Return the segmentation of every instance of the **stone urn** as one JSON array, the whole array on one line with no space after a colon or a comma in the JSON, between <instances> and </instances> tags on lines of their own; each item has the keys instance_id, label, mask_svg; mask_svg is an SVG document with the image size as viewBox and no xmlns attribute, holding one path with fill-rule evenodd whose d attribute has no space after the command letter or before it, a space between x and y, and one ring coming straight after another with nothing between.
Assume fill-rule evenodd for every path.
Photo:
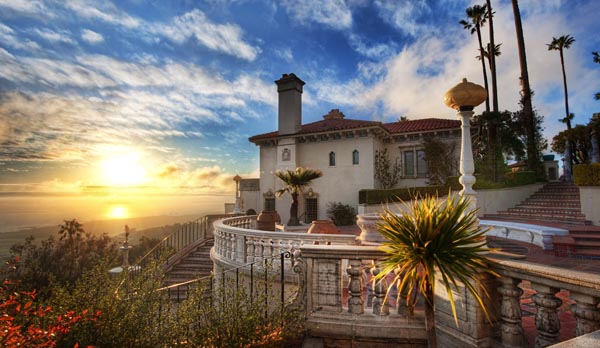
<instances>
[{"instance_id":1,"label":"stone urn","mask_svg":"<svg viewBox=\"0 0 600 348\"><path fill-rule=\"evenodd\" d=\"M331 220L313 220L307 232L309 234L340 234L340 231Z\"/></svg>"},{"instance_id":2,"label":"stone urn","mask_svg":"<svg viewBox=\"0 0 600 348\"><path fill-rule=\"evenodd\" d=\"M281 219L277 211L268 211L264 210L257 216L257 229L265 231L275 231L275 224L281 222Z\"/></svg>"},{"instance_id":3,"label":"stone urn","mask_svg":"<svg viewBox=\"0 0 600 348\"><path fill-rule=\"evenodd\" d=\"M377 214L365 214L363 215L357 215L357 220L356 225L361 229L361 233L358 239L362 242L380 243L386 240L378 231L377 228L377 223L382 221L381 217Z\"/></svg>"}]
</instances>

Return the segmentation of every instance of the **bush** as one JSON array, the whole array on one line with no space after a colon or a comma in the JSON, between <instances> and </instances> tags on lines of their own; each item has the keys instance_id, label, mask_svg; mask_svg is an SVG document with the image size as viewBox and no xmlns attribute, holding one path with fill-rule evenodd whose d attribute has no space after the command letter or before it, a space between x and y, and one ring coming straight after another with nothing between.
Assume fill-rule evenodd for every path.
<instances>
[{"instance_id":1,"label":"bush","mask_svg":"<svg viewBox=\"0 0 600 348\"><path fill-rule=\"evenodd\" d=\"M344 204L340 202L328 202L327 216L333 221L336 226L341 226L354 225L356 218L356 212L354 208L348 205Z\"/></svg>"},{"instance_id":2,"label":"bush","mask_svg":"<svg viewBox=\"0 0 600 348\"><path fill-rule=\"evenodd\" d=\"M595 163L590 165L584 164L575 165L573 169L573 175L574 183L579 186L600 186L600 163Z\"/></svg>"},{"instance_id":3,"label":"bush","mask_svg":"<svg viewBox=\"0 0 600 348\"><path fill-rule=\"evenodd\" d=\"M536 183L536 171L518 171L516 172L511 172L505 173L505 184L509 187L527 185Z\"/></svg>"}]
</instances>

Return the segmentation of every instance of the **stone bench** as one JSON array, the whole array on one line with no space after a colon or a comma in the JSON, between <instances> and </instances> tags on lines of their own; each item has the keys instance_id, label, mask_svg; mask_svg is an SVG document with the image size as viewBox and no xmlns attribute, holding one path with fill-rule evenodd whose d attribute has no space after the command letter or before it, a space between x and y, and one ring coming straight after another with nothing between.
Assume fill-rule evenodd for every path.
<instances>
[{"instance_id":1,"label":"stone bench","mask_svg":"<svg viewBox=\"0 0 600 348\"><path fill-rule=\"evenodd\" d=\"M553 250L553 236L564 236L569 234L568 230L559 228L506 221L486 220L480 220L480 225L483 227L489 227L490 229L485 235L510 239L533 244L541 247L545 250Z\"/></svg>"}]
</instances>

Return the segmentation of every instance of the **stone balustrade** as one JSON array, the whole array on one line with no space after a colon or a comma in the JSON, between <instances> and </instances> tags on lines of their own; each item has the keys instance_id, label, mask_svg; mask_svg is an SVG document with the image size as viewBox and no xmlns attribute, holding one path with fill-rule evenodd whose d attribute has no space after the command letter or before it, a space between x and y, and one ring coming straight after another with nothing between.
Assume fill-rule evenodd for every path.
<instances>
[{"instance_id":1,"label":"stone balustrade","mask_svg":"<svg viewBox=\"0 0 600 348\"><path fill-rule=\"evenodd\" d=\"M598 307L600 300L600 275L561 268L552 267L515 260L505 260L496 258L491 254L495 271L501 275L501 285L498 289L501 299L501 309L499 314L502 343L508 347L521 347L526 346L526 341L522 327L522 315L520 301L524 291L518 286L526 282L535 293L532 298L535 308L535 326L537 330L537 335L535 339L535 347L544 347L559 343L558 339L561 328L561 322L559 316L559 310L570 310L557 295L562 290L564 294L568 295L568 301L572 302L570 309L576 321L575 330L572 335L576 337L593 332L600 329L600 311Z\"/></svg>"},{"instance_id":2,"label":"stone balustrade","mask_svg":"<svg viewBox=\"0 0 600 348\"><path fill-rule=\"evenodd\" d=\"M219 221L214 224L215 245L212 254L216 269L235 267L276 255L283 250L294 252L293 263L285 264L286 283L295 274L294 299L290 307L299 310L306 319L305 324L311 339L322 340L325 345L333 345L328 340L384 345L388 347L423 347L427 345L423 311L420 306L408 309L402 306L406 301L401 298L397 300L394 288L389 294L387 281L373 282L372 275L378 273L377 261L385 255L377 246L353 245L355 235L315 235L293 232L271 232L255 230L256 217L242 216ZM496 319L492 324L487 323L477 303L463 287L456 290L454 296L457 303L458 327L452 315L443 286L436 286L436 324L439 342L445 347L529 347L523 327L524 317L521 309L527 296L531 296L531 312L535 314L535 347L546 347L558 343L562 319L571 317L576 321L574 332L568 336L580 336L600 329L600 275L541 265L507 258L505 254L489 253L491 268L499 274L500 278L481 278L491 295L490 300L491 316ZM570 308L556 295L560 292L563 299L567 296ZM573 316L560 316L561 311L570 311Z\"/></svg>"},{"instance_id":3,"label":"stone balustrade","mask_svg":"<svg viewBox=\"0 0 600 348\"><path fill-rule=\"evenodd\" d=\"M218 221L214 223L214 246L212 254L212 258L219 270L237 267L254 262L258 262L285 251L293 252L303 245L323 244L336 245L342 245L355 244L356 235L340 234L308 234L304 232L296 232L264 231L256 229L256 216L239 216ZM291 269L291 260L286 260L286 269Z\"/></svg>"}]
</instances>

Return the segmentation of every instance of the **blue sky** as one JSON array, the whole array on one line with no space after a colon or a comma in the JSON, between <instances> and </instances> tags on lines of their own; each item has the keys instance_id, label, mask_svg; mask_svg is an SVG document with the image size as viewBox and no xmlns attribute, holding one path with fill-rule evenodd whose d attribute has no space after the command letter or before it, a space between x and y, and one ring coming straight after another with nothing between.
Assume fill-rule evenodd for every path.
<instances>
[{"instance_id":1,"label":"blue sky","mask_svg":"<svg viewBox=\"0 0 600 348\"><path fill-rule=\"evenodd\" d=\"M76 191L91 185L142 185L163 187L182 186L201 191L227 191L233 189L232 175L258 176L258 148L247 141L247 137L276 129L277 96L274 81L284 73L295 73L306 82L303 98L303 123L317 121L332 108L340 108L349 118L391 122L403 116L413 119L429 117L454 118L456 114L442 104L443 93L463 78L482 84L475 38L458 23L467 7L484 1L440 0L323 0L317 1L221 0L192 1L124 0L119 1L61 0L23 1L0 0L0 191ZM564 113L559 54L546 48L552 37L570 34L577 40L565 54L571 111L576 114L575 123L587 123L592 114L600 111L600 102L593 100L593 94L600 91L600 65L593 63L591 51L600 51L600 2L593 0L520 0L535 107L545 118L545 135L550 138L565 126L557 121ZM511 2L494 0L496 43L502 43L498 65L500 109L517 110L519 69Z\"/></svg>"}]
</instances>

